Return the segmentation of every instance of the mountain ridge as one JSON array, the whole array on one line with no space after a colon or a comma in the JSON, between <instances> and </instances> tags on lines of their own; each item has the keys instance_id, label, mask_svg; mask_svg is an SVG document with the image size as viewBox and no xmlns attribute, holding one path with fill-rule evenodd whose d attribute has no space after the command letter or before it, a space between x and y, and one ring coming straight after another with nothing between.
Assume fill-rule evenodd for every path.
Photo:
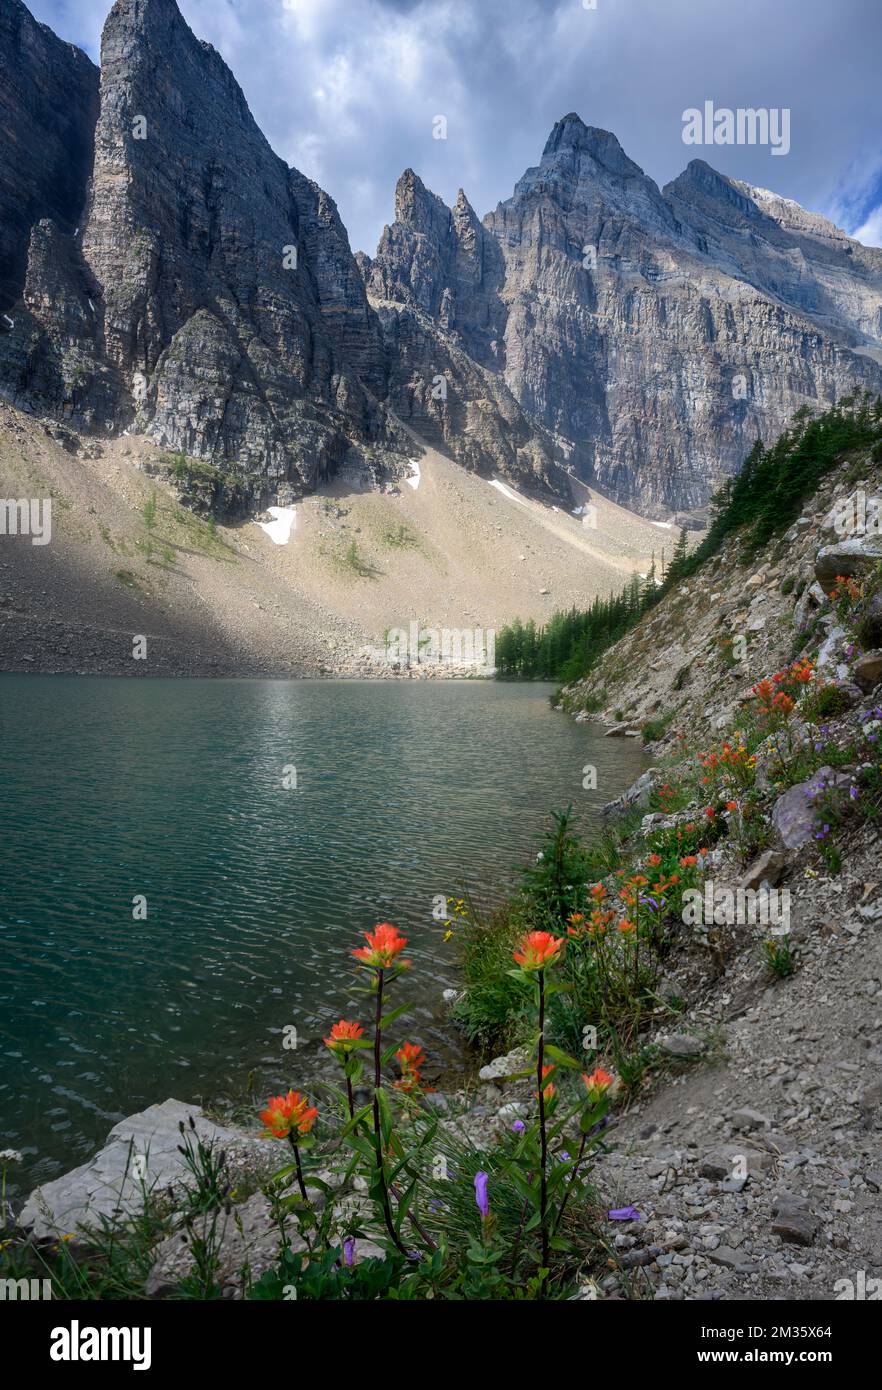
<instances>
[{"instance_id":1,"label":"mountain ridge","mask_svg":"<svg viewBox=\"0 0 882 1390\"><path fill-rule=\"evenodd\" d=\"M703 508L722 479L735 471L757 437L778 433L801 404L820 409L852 390L882 387L882 257L787 200L726 178L698 159L662 190L626 154L616 137L570 113L554 125L540 158L496 209L480 219L462 189L450 209L409 169L397 181L395 215L372 257L354 253L332 197L272 151L222 55L191 32L174 0L115 0L104 27L100 76L89 60L31 19L21 0L0 0L0 55L10 67L22 29L35 36L44 78L12 103L20 129L54 120L58 90L72 65L79 77L79 105L71 116L72 188L83 193L82 217L74 227L74 193L52 198L52 160L27 183L22 215L7 222L0 248L0 298L5 293L10 323L0 321L0 389L12 403L63 418L82 433L142 432L162 447L236 475L236 487L207 499L213 508L285 505L346 469L373 486L395 486L419 445L441 449L463 466L550 500L572 501L574 478L651 517ZM23 188L24 149L14 141L0 155L1 186ZM94 116L94 160L84 181L82 152Z\"/></svg>"}]
</instances>

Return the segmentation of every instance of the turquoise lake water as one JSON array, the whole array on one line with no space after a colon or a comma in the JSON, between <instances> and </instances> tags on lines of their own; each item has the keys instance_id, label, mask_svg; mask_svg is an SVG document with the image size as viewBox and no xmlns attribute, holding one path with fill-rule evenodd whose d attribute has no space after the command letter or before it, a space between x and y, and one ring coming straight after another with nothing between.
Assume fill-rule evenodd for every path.
<instances>
[{"instance_id":1,"label":"turquoise lake water","mask_svg":"<svg viewBox=\"0 0 882 1390\"><path fill-rule=\"evenodd\" d=\"M301 1083L322 1056L321 1037L337 1016L356 1017L351 952L372 925L389 919L409 935L413 968L405 989L417 1006L405 1027L440 1067L456 1059L458 1043L439 1007L441 990L456 980L455 953L431 912L436 895L472 890L482 903L498 898L536 851L549 810L574 803L584 830L597 822L600 806L640 774L644 753L630 741L604 739L550 709L547 686L486 683L153 680L0 676L0 856L0 1146L21 1149L27 1158L18 1186L29 1187L87 1159L119 1118L169 1096L188 1101L243 1094L250 1071L259 1086ZM584 764L598 767L598 791L582 790ZM297 1027L297 1052L283 1050L284 1027ZM146 919L132 915L146 898Z\"/></svg>"}]
</instances>

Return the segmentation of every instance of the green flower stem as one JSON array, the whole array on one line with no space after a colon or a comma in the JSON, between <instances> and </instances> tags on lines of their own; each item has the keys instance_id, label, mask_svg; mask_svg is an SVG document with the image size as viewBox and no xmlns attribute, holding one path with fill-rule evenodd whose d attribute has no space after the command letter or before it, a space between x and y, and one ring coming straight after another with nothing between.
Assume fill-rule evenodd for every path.
<instances>
[{"instance_id":1,"label":"green flower stem","mask_svg":"<svg viewBox=\"0 0 882 1390\"><path fill-rule=\"evenodd\" d=\"M562 1200L552 1234L556 1235L559 1228L577 1176L583 1159L588 1137L587 1131L582 1137L577 1160L570 1174L565 1193Z\"/></svg>"},{"instance_id":2,"label":"green flower stem","mask_svg":"<svg viewBox=\"0 0 882 1390\"><path fill-rule=\"evenodd\" d=\"M549 1259L549 1237L547 1219L547 1142L543 1075L544 1051L545 1003L544 969L538 971L539 1007L539 1035L537 1069L540 1135L540 1213L543 1267L547 1268Z\"/></svg>"},{"instance_id":3,"label":"green flower stem","mask_svg":"<svg viewBox=\"0 0 882 1390\"><path fill-rule=\"evenodd\" d=\"M294 1136L293 1132L289 1132L289 1140L294 1154L298 1184L304 1201L308 1203L309 1200L303 1174L299 1147Z\"/></svg>"},{"instance_id":4,"label":"green flower stem","mask_svg":"<svg viewBox=\"0 0 882 1390\"><path fill-rule=\"evenodd\" d=\"M351 1077L349 1074L347 1063L346 1077L347 1097L349 1120L353 1120L355 1112L354 1105L354 1097Z\"/></svg>"},{"instance_id":5,"label":"green flower stem","mask_svg":"<svg viewBox=\"0 0 882 1390\"><path fill-rule=\"evenodd\" d=\"M381 1192L381 1201L386 1229L395 1246L402 1254L407 1255L407 1251L400 1239L395 1233L387 1185L383 1151L382 1131L380 1113L379 1092L382 1082L381 1064L382 1044L381 1024L384 981L384 969L378 969L377 974L374 1050L374 1077L373 1120L377 1162L377 1176Z\"/></svg>"}]
</instances>

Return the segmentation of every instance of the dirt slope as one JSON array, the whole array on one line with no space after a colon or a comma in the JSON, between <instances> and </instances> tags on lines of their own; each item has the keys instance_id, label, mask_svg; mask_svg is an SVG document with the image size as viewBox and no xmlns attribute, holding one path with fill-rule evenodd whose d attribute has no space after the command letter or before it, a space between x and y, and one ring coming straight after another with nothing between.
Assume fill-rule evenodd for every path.
<instances>
[{"instance_id":1,"label":"dirt slope","mask_svg":"<svg viewBox=\"0 0 882 1390\"><path fill-rule=\"evenodd\" d=\"M169 473L170 456L136 436L107 441L84 440L0 403L0 498L53 498L51 544L34 546L26 535L0 536L0 669L155 674L389 674L382 664L373 672L356 653L382 644L387 630L416 622L423 627L493 630L515 617L544 620L558 609L622 587L633 571L646 572L651 554L672 546L672 533L582 489L596 524L519 496L509 488L465 472L433 450L422 454L411 482L387 493L338 482L277 518L279 544L254 520L214 527L179 504ZM132 660L134 633L148 636L146 660Z\"/></svg>"}]
</instances>

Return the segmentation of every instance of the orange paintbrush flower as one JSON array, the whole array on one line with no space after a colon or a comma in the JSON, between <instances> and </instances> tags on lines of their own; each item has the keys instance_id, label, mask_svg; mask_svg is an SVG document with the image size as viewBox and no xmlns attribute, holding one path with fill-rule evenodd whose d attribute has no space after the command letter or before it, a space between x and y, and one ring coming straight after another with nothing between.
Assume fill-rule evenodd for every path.
<instances>
[{"instance_id":1,"label":"orange paintbrush flower","mask_svg":"<svg viewBox=\"0 0 882 1390\"><path fill-rule=\"evenodd\" d=\"M556 1085L552 1082L548 1082L543 1088L542 1093L543 1097L546 1101L551 1100L556 1093ZM556 1068L552 1065L543 1065L542 1070L542 1080L551 1075ZM538 1099L538 1091L534 1093Z\"/></svg>"},{"instance_id":2,"label":"orange paintbrush flower","mask_svg":"<svg viewBox=\"0 0 882 1390\"><path fill-rule=\"evenodd\" d=\"M395 1056L400 1062L403 1068L420 1068L425 1062L425 1057L422 1051L421 1045L413 1043L404 1043L401 1048L396 1051Z\"/></svg>"},{"instance_id":3,"label":"orange paintbrush flower","mask_svg":"<svg viewBox=\"0 0 882 1390\"><path fill-rule=\"evenodd\" d=\"M402 968L409 966L410 962L397 959L409 940L401 935L396 927L388 923L381 923L371 932L363 933L368 945L353 951L354 957L363 963L376 969L386 969L395 964Z\"/></svg>"},{"instance_id":4,"label":"orange paintbrush flower","mask_svg":"<svg viewBox=\"0 0 882 1390\"><path fill-rule=\"evenodd\" d=\"M775 693L773 683L767 678L765 678L752 687L752 694L759 700L770 702L773 698Z\"/></svg>"},{"instance_id":5,"label":"orange paintbrush flower","mask_svg":"<svg viewBox=\"0 0 882 1390\"><path fill-rule=\"evenodd\" d=\"M582 1079L592 1101L598 1101L613 1082L614 1077L603 1069L598 1067L590 1075L582 1073Z\"/></svg>"},{"instance_id":6,"label":"orange paintbrush flower","mask_svg":"<svg viewBox=\"0 0 882 1390\"><path fill-rule=\"evenodd\" d=\"M395 1056L401 1066L402 1076L395 1084L396 1088L410 1093L420 1087L421 1069L425 1064L426 1058L419 1044L411 1043L405 1043L396 1051Z\"/></svg>"},{"instance_id":7,"label":"orange paintbrush flower","mask_svg":"<svg viewBox=\"0 0 882 1390\"><path fill-rule=\"evenodd\" d=\"M309 1106L307 1098L292 1090L285 1096L271 1097L267 1104L267 1108L260 1112L260 1118L264 1122L268 1134L277 1138L285 1138L295 1132L301 1136L305 1135L312 1129L318 1114L317 1108Z\"/></svg>"},{"instance_id":8,"label":"orange paintbrush flower","mask_svg":"<svg viewBox=\"0 0 882 1390\"><path fill-rule=\"evenodd\" d=\"M514 960L524 971L541 970L558 959L561 951L565 944L564 938L558 938L547 932L533 931L525 935L520 943L520 949L513 953Z\"/></svg>"},{"instance_id":9,"label":"orange paintbrush flower","mask_svg":"<svg viewBox=\"0 0 882 1390\"><path fill-rule=\"evenodd\" d=\"M329 1036L323 1039L324 1044L338 1057L347 1056L353 1049L354 1043L363 1035L364 1029L357 1023L341 1019L332 1026Z\"/></svg>"}]
</instances>

